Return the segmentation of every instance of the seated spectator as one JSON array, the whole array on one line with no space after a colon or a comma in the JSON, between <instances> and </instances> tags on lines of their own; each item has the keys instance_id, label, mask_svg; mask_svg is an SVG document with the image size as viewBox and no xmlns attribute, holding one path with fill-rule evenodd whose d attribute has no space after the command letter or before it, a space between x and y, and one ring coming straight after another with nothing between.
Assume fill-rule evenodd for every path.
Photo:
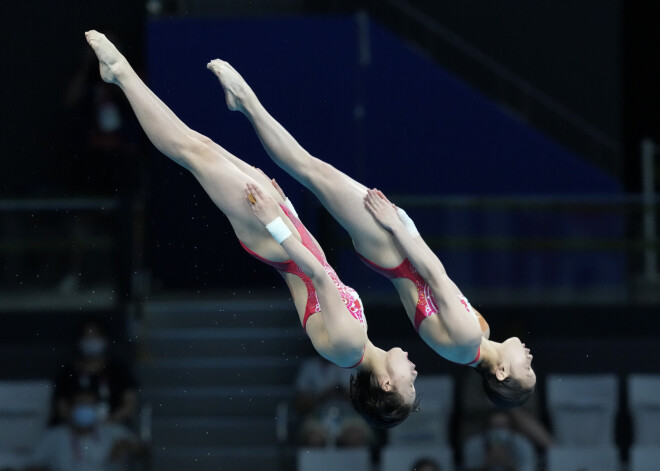
<instances>
[{"instance_id":1,"label":"seated spectator","mask_svg":"<svg viewBox=\"0 0 660 471\"><path fill-rule=\"evenodd\" d=\"M302 420L299 436L300 444L307 447L323 447L327 446L348 447L370 446L373 439L372 431L369 426L355 411L351 404L348 390L350 371L340 368L335 365L315 357L304 361L299 370L296 381L295 407Z\"/></svg>"},{"instance_id":2,"label":"seated spectator","mask_svg":"<svg viewBox=\"0 0 660 471\"><path fill-rule=\"evenodd\" d=\"M75 391L67 398L69 414L66 423L47 430L35 448L26 471L112 471L119 468L125 469L131 456L140 455L144 449L132 432L122 425L105 422L101 422L99 413L100 399L93 384L88 388L81 388Z\"/></svg>"},{"instance_id":3,"label":"seated spectator","mask_svg":"<svg viewBox=\"0 0 660 471\"><path fill-rule=\"evenodd\" d=\"M537 467L537 457L533 444L524 436L514 430L511 417L508 412L496 411L488 416L483 432L468 438L463 448L464 468L469 471L535 471Z\"/></svg>"},{"instance_id":4,"label":"seated spectator","mask_svg":"<svg viewBox=\"0 0 660 471\"><path fill-rule=\"evenodd\" d=\"M88 319L82 325L77 340L77 354L71 364L63 368L55 381L54 394L54 417L53 424L61 423L69 416L68 399L74 390L83 389L88 389L91 385L95 385L97 394L100 399L100 419L127 425L135 418L137 403L137 384L133 376L122 362L110 357L108 352L109 340L103 325L98 320Z\"/></svg>"},{"instance_id":5,"label":"seated spectator","mask_svg":"<svg viewBox=\"0 0 660 471\"><path fill-rule=\"evenodd\" d=\"M554 441L553 436L546 426L533 414L527 409L521 407L509 410L508 412L511 419L514 430L526 437L540 450L545 451L553 445Z\"/></svg>"},{"instance_id":6,"label":"seated spectator","mask_svg":"<svg viewBox=\"0 0 660 471\"><path fill-rule=\"evenodd\" d=\"M484 396L480 378L470 372L466 372L459 377L459 394L460 400L459 405L459 428L458 432L459 442L463 442L469 437L482 431L484 417L499 409L495 408ZM544 422L539 419L541 410L539 395L535 394L527 403L522 406L508 411L514 430L521 434L531 441L538 450L545 451L553 444L553 436Z\"/></svg>"},{"instance_id":7,"label":"seated spectator","mask_svg":"<svg viewBox=\"0 0 660 471\"><path fill-rule=\"evenodd\" d=\"M414 463L410 471L443 471L439 464L435 460L428 458L421 458Z\"/></svg>"}]
</instances>

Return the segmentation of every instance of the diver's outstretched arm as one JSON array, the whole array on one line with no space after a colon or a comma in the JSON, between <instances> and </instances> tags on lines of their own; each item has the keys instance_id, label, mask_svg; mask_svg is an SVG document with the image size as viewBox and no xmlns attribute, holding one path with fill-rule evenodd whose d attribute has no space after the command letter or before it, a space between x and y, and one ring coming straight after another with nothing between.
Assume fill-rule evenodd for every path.
<instances>
[{"instance_id":1,"label":"diver's outstretched arm","mask_svg":"<svg viewBox=\"0 0 660 471\"><path fill-rule=\"evenodd\" d=\"M278 208L274 200L266 195L258 185L248 184L245 189L246 195L246 200L250 201L252 210L258 220L262 222L274 238L286 251L290 257L311 280L316 291L321 309L324 327L327 332L327 341L322 341L325 352L318 352L331 355L330 361L336 362L348 355L350 359L345 367L355 364L354 355L361 355L365 340L365 333L358 321L351 316L347 309L335 283L319 260L303 245L301 241L294 237L279 215ZM311 337L316 348L319 344L318 339Z\"/></svg>"},{"instance_id":2,"label":"diver's outstretched arm","mask_svg":"<svg viewBox=\"0 0 660 471\"><path fill-rule=\"evenodd\" d=\"M365 206L382 227L390 233L398 243L406 256L425 281L430 285L439 283L441 278L447 277L445 268L436 255L418 241L422 237L408 230L400 218L396 208L379 190L368 190L364 200Z\"/></svg>"}]
</instances>

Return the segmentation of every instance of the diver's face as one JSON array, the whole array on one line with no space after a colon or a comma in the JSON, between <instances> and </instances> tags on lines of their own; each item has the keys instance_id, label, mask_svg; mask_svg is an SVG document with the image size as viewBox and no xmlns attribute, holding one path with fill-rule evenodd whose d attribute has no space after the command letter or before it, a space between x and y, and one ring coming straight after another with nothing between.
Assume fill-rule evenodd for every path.
<instances>
[{"instance_id":1,"label":"diver's face","mask_svg":"<svg viewBox=\"0 0 660 471\"><path fill-rule=\"evenodd\" d=\"M406 405L412 405L416 397L414 382L417 376L417 372L415 369L415 364L408 359L408 353L397 347L392 349L387 352L387 371L390 379L390 383L395 391L403 397Z\"/></svg>"},{"instance_id":2,"label":"diver's face","mask_svg":"<svg viewBox=\"0 0 660 471\"><path fill-rule=\"evenodd\" d=\"M536 376L534 371L531 366L533 357L530 353L530 349L516 337L512 337L502 343L502 361L508 365L510 376L520 381L521 385L526 388L532 388L536 383Z\"/></svg>"}]
</instances>

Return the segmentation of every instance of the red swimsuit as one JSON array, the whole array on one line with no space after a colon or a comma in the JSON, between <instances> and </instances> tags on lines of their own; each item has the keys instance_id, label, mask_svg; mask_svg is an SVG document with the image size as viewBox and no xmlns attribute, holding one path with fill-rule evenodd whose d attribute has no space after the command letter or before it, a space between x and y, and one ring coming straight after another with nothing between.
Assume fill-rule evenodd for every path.
<instances>
[{"instance_id":1,"label":"red swimsuit","mask_svg":"<svg viewBox=\"0 0 660 471\"><path fill-rule=\"evenodd\" d=\"M310 234L300 220L283 205L279 205L300 235L302 244L309 250L322 265L336 286L339 293L352 317L359 321L366 330L366 325L364 317L362 304L358 294L354 289L342 283L333 268L329 265ZM296 275L302 280L306 287L308 294L302 328L306 329L306 323L311 315L322 310L312 281L293 260L282 262L275 262L265 259L249 249L239 240L242 247L255 258L275 268L279 271ZM362 360L358 363L350 368L358 366Z\"/></svg>"},{"instance_id":2,"label":"red swimsuit","mask_svg":"<svg viewBox=\"0 0 660 471\"><path fill-rule=\"evenodd\" d=\"M406 278L414 283L418 293L418 298L415 311L414 326L418 334L421 322L428 317L439 312L437 303L429 286L407 258L398 266L393 268L384 268L372 262L358 253L358 255L365 264L375 271L390 279L399 278ZM470 305L465 297L459 296L460 301L468 312L476 316L472 310ZM480 358L480 347L474 360L465 365L474 365Z\"/></svg>"}]
</instances>

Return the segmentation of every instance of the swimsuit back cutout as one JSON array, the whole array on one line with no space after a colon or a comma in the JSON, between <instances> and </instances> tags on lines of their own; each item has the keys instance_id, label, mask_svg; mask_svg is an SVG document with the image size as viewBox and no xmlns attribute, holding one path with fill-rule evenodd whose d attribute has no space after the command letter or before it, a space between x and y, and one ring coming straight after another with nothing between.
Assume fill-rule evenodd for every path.
<instances>
[{"instance_id":1,"label":"swimsuit back cutout","mask_svg":"<svg viewBox=\"0 0 660 471\"><path fill-rule=\"evenodd\" d=\"M406 257L399 266L392 268L384 268L372 262L358 253L359 257L368 267L389 279L400 278L405 278L413 282L417 290L418 296L415 312L414 323L415 330L419 333L419 329L423 320L430 316L439 312L438 306L431 289L409 260ZM472 309L468 300L463 296L458 296L459 300L468 312L477 317ZM479 360L480 354L480 346L475 359L464 365L473 365Z\"/></svg>"},{"instance_id":2,"label":"swimsuit back cutout","mask_svg":"<svg viewBox=\"0 0 660 471\"><path fill-rule=\"evenodd\" d=\"M309 250L322 265L335 284L344 303L351 316L360 322L366 330L362 303L356 291L341 282L336 273L328 263L310 234L300 220L288 210L287 206L279 205L299 233L303 246ZM293 260L282 262L275 262L265 259L249 249L239 240L242 247L254 257L282 272L293 274L299 277L307 289L307 298L305 312L303 319L303 328L306 328L307 321L311 315L322 310L312 281Z\"/></svg>"},{"instance_id":3,"label":"swimsuit back cutout","mask_svg":"<svg viewBox=\"0 0 660 471\"><path fill-rule=\"evenodd\" d=\"M358 255L365 264L373 270L390 279L399 278L406 278L413 282L418 292L418 296L415 313L414 324L415 330L418 332L422 321L431 315L439 313L436 301L428 285L407 258L398 266L393 268L385 268L378 265L365 258L365 257L358 253Z\"/></svg>"}]
</instances>

